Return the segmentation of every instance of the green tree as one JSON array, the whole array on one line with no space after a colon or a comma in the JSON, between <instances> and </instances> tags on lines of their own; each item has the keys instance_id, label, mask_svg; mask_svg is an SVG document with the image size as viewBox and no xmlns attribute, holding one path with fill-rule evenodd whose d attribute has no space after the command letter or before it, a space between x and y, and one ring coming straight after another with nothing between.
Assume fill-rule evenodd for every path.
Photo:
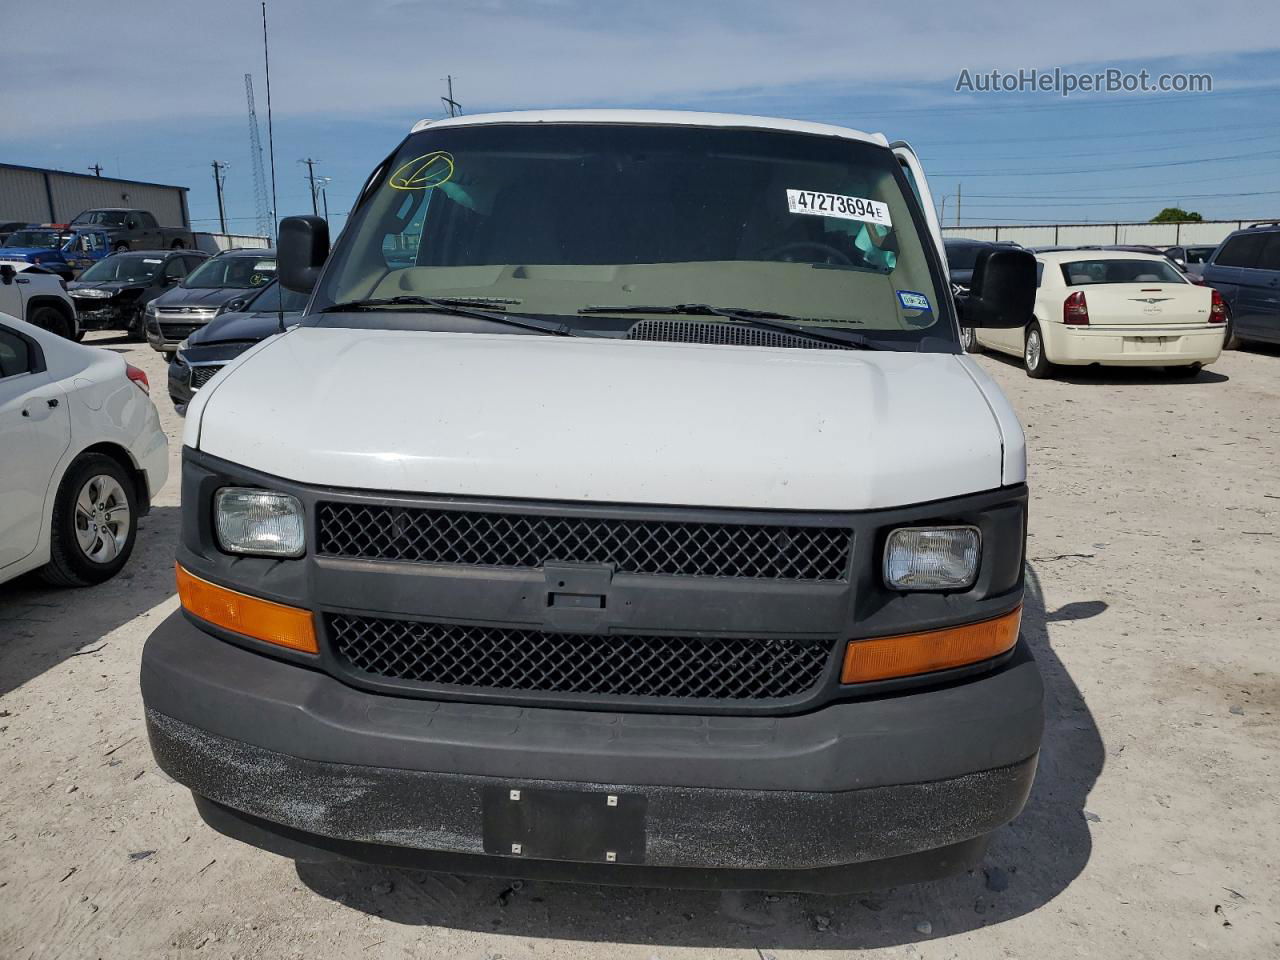
<instances>
[{"instance_id":1,"label":"green tree","mask_svg":"<svg viewBox=\"0 0 1280 960\"><path fill-rule=\"evenodd\" d=\"M1198 212L1185 210L1179 207L1165 207L1150 222L1156 223L1169 222L1203 221L1203 217Z\"/></svg>"}]
</instances>

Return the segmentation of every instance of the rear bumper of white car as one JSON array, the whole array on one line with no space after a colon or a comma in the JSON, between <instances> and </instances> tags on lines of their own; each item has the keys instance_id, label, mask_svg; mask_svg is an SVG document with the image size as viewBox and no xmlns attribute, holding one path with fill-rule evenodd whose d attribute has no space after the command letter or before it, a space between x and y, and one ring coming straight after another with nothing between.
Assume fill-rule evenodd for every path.
<instances>
[{"instance_id":1,"label":"rear bumper of white car","mask_svg":"<svg viewBox=\"0 0 1280 960\"><path fill-rule=\"evenodd\" d=\"M1046 323L1041 325L1048 359L1055 364L1070 365L1100 364L1122 366L1170 366L1196 363L1208 364L1217 360L1223 348L1225 328L1222 324L1141 325L1127 326L1070 326L1059 323Z\"/></svg>"}]
</instances>

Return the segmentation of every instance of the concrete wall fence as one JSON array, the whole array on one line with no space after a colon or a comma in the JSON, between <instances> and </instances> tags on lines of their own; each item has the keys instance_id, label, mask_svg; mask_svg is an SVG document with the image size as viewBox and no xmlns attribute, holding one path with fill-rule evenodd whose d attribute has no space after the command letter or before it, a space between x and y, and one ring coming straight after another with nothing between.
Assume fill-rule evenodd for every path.
<instances>
[{"instance_id":1,"label":"concrete wall fence","mask_svg":"<svg viewBox=\"0 0 1280 960\"><path fill-rule=\"evenodd\" d=\"M84 210L105 207L125 207L150 210L162 226L189 226L187 188L40 168L27 167L0 163L0 222L23 221L34 223L66 223Z\"/></svg>"},{"instance_id":2,"label":"concrete wall fence","mask_svg":"<svg viewBox=\"0 0 1280 960\"><path fill-rule=\"evenodd\" d=\"M1163 247L1182 244L1197 245L1216 245L1233 231L1256 224L1277 222L1277 218L1262 220L1219 220L1170 223L1130 222L1104 223L1071 223L1036 225L943 226L944 238L1015 242L1025 246L1135 244Z\"/></svg>"}]
</instances>

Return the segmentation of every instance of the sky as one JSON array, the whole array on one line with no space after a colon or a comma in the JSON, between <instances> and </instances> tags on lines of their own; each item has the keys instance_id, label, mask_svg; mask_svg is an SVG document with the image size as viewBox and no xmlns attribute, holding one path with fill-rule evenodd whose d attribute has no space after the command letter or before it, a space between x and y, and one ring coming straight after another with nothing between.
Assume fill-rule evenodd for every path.
<instances>
[{"instance_id":1,"label":"sky","mask_svg":"<svg viewBox=\"0 0 1280 960\"><path fill-rule=\"evenodd\" d=\"M1280 5L1274 2L1148 3L1085 0L1053 6L1020 2L838 2L498 0L451 4L429 0L268 0L276 197L280 216L311 210L304 157L327 182L329 212L339 225L365 178L420 118L442 117L446 75L465 113L550 107L646 107L760 114L840 124L909 141L920 154L946 223L968 225L1145 220L1172 204L1212 218L1280 218ZM100 163L104 175L187 186L194 227L216 229L217 211L211 161L226 163L226 208L231 232L252 232L256 221L244 75L252 74L263 144L268 136L261 8L257 0L191 4L134 0L88 4L75 0L0 0L7 47L0 96L0 161L78 171ZM1034 69L1091 73L1105 70L1210 73L1213 92L1153 93L956 92L959 76Z\"/></svg>"}]
</instances>

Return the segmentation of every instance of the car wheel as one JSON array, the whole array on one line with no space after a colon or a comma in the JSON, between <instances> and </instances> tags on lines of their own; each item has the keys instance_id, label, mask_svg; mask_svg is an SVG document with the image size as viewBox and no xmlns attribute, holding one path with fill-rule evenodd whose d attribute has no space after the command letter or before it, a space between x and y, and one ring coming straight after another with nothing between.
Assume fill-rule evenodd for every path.
<instances>
[{"instance_id":1,"label":"car wheel","mask_svg":"<svg viewBox=\"0 0 1280 960\"><path fill-rule=\"evenodd\" d=\"M83 342L88 331L82 327L77 329L75 338L76 342Z\"/></svg>"},{"instance_id":2,"label":"car wheel","mask_svg":"<svg viewBox=\"0 0 1280 960\"><path fill-rule=\"evenodd\" d=\"M982 352L982 348L976 338L976 332L974 328L970 327L960 327L960 343L964 353L977 354Z\"/></svg>"},{"instance_id":3,"label":"car wheel","mask_svg":"<svg viewBox=\"0 0 1280 960\"><path fill-rule=\"evenodd\" d=\"M145 339L144 318L143 311L139 309L135 311L131 317L125 330L125 336L127 341L132 342L139 342Z\"/></svg>"},{"instance_id":4,"label":"car wheel","mask_svg":"<svg viewBox=\"0 0 1280 960\"><path fill-rule=\"evenodd\" d=\"M135 543L137 526L137 501L134 481L116 460L102 454L82 454L72 463L59 488L52 517L50 561L39 573L46 582L59 586L86 586L100 583L114 576L127 562Z\"/></svg>"},{"instance_id":5,"label":"car wheel","mask_svg":"<svg viewBox=\"0 0 1280 960\"><path fill-rule=\"evenodd\" d=\"M32 324L64 338L73 339L73 328L71 322L56 308L48 306L41 306L34 309L27 319Z\"/></svg>"},{"instance_id":6,"label":"car wheel","mask_svg":"<svg viewBox=\"0 0 1280 960\"><path fill-rule=\"evenodd\" d=\"M1047 359L1045 352L1042 332L1038 323L1032 323L1028 328L1025 339L1023 356L1024 368L1028 376L1032 378L1041 379L1049 377L1053 366Z\"/></svg>"},{"instance_id":7,"label":"car wheel","mask_svg":"<svg viewBox=\"0 0 1280 960\"><path fill-rule=\"evenodd\" d=\"M1223 348L1227 350L1237 350L1242 347L1243 342L1235 333L1233 320L1228 316L1225 331Z\"/></svg>"},{"instance_id":8,"label":"car wheel","mask_svg":"<svg viewBox=\"0 0 1280 960\"><path fill-rule=\"evenodd\" d=\"M171 248L177 250L181 249L185 249L185 244L183 240L179 239L175 239L172 243Z\"/></svg>"},{"instance_id":9,"label":"car wheel","mask_svg":"<svg viewBox=\"0 0 1280 960\"><path fill-rule=\"evenodd\" d=\"M129 242L121 241L115 244L113 248L113 252L121 252L130 250Z\"/></svg>"}]
</instances>

